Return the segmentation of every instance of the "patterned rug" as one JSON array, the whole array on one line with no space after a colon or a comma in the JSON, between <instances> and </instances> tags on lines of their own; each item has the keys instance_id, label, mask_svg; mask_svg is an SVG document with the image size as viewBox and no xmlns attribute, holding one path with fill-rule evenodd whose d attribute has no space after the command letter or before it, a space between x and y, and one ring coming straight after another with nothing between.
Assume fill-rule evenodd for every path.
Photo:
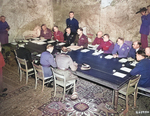
<instances>
[{"instance_id":1,"label":"patterned rug","mask_svg":"<svg viewBox=\"0 0 150 116\"><path fill-rule=\"evenodd\" d=\"M60 97L62 93L61 91L57 91L58 96L56 97L51 98L49 102L45 104L38 108L38 109L42 111L42 116L76 116L100 116L98 115L105 116L111 116L115 113L113 109L109 110L106 108L106 104L109 103L111 107L112 93L112 91L106 88L100 86L91 82L80 79L78 79L76 86L76 91L78 94L78 99L74 100L72 100L70 95L66 95L64 100L63 102L61 97ZM53 91L51 94L52 94L53 97Z\"/></svg>"}]
</instances>

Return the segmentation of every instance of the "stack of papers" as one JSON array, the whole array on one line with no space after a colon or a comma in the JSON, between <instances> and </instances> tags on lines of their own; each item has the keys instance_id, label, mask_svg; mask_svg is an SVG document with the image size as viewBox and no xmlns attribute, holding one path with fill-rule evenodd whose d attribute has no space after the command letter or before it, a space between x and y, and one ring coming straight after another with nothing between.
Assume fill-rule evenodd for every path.
<instances>
[{"instance_id":1,"label":"stack of papers","mask_svg":"<svg viewBox=\"0 0 150 116\"><path fill-rule=\"evenodd\" d=\"M50 41L47 42L49 43L54 43L56 41L52 40Z\"/></svg>"},{"instance_id":2,"label":"stack of papers","mask_svg":"<svg viewBox=\"0 0 150 116\"><path fill-rule=\"evenodd\" d=\"M23 40L23 42L30 42L27 40Z\"/></svg>"},{"instance_id":3,"label":"stack of papers","mask_svg":"<svg viewBox=\"0 0 150 116\"><path fill-rule=\"evenodd\" d=\"M113 57L113 55L108 55L104 57L107 59L112 59Z\"/></svg>"},{"instance_id":4,"label":"stack of papers","mask_svg":"<svg viewBox=\"0 0 150 116\"><path fill-rule=\"evenodd\" d=\"M127 61L127 59L123 58L119 60L119 62L124 63L128 62Z\"/></svg>"},{"instance_id":5,"label":"stack of papers","mask_svg":"<svg viewBox=\"0 0 150 116\"><path fill-rule=\"evenodd\" d=\"M38 40L39 40L39 38L33 38L31 39Z\"/></svg>"},{"instance_id":6,"label":"stack of papers","mask_svg":"<svg viewBox=\"0 0 150 116\"><path fill-rule=\"evenodd\" d=\"M48 40L46 39L40 39L42 40L38 40L41 42Z\"/></svg>"},{"instance_id":7,"label":"stack of papers","mask_svg":"<svg viewBox=\"0 0 150 116\"><path fill-rule=\"evenodd\" d=\"M130 72L132 69L126 67L123 67L119 69L122 70L126 72Z\"/></svg>"},{"instance_id":8,"label":"stack of papers","mask_svg":"<svg viewBox=\"0 0 150 116\"><path fill-rule=\"evenodd\" d=\"M133 66L137 66L135 65L139 62L135 61L129 65Z\"/></svg>"},{"instance_id":9,"label":"stack of papers","mask_svg":"<svg viewBox=\"0 0 150 116\"><path fill-rule=\"evenodd\" d=\"M91 51L87 49L84 49L80 51L83 52L84 52L84 53L89 51Z\"/></svg>"},{"instance_id":10,"label":"stack of papers","mask_svg":"<svg viewBox=\"0 0 150 116\"><path fill-rule=\"evenodd\" d=\"M66 48L70 48L70 49L75 51L82 48L81 46L70 46Z\"/></svg>"},{"instance_id":11,"label":"stack of papers","mask_svg":"<svg viewBox=\"0 0 150 116\"><path fill-rule=\"evenodd\" d=\"M101 51L97 51L92 54L93 55L99 55L103 53L103 51L99 50Z\"/></svg>"},{"instance_id":12,"label":"stack of papers","mask_svg":"<svg viewBox=\"0 0 150 116\"><path fill-rule=\"evenodd\" d=\"M118 77L123 78L127 75L119 72L115 72L113 75Z\"/></svg>"},{"instance_id":13,"label":"stack of papers","mask_svg":"<svg viewBox=\"0 0 150 116\"><path fill-rule=\"evenodd\" d=\"M36 40L35 40L30 42L35 43L40 42Z\"/></svg>"},{"instance_id":14,"label":"stack of papers","mask_svg":"<svg viewBox=\"0 0 150 116\"><path fill-rule=\"evenodd\" d=\"M35 55L39 57L42 55L40 54Z\"/></svg>"},{"instance_id":15,"label":"stack of papers","mask_svg":"<svg viewBox=\"0 0 150 116\"><path fill-rule=\"evenodd\" d=\"M65 43L61 42L63 43L58 43L59 47L60 46L67 44Z\"/></svg>"},{"instance_id":16,"label":"stack of papers","mask_svg":"<svg viewBox=\"0 0 150 116\"><path fill-rule=\"evenodd\" d=\"M42 45L47 43L45 42L39 42L38 40L37 44Z\"/></svg>"},{"instance_id":17,"label":"stack of papers","mask_svg":"<svg viewBox=\"0 0 150 116\"><path fill-rule=\"evenodd\" d=\"M88 44L88 49L95 50L96 50L99 45L94 45Z\"/></svg>"}]
</instances>

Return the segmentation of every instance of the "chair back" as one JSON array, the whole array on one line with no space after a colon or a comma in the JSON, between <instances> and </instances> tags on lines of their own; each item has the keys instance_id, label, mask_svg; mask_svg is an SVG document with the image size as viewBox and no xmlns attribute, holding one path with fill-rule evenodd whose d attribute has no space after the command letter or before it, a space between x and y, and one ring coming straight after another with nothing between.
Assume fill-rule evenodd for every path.
<instances>
[{"instance_id":1,"label":"chair back","mask_svg":"<svg viewBox=\"0 0 150 116\"><path fill-rule=\"evenodd\" d=\"M16 58L19 64L20 69L25 71L28 70L27 63L28 62L24 59L18 58L16 55Z\"/></svg>"},{"instance_id":2,"label":"chair back","mask_svg":"<svg viewBox=\"0 0 150 116\"><path fill-rule=\"evenodd\" d=\"M128 84L127 92L129 92L130 88L134 88L135 91L137 88L138 83L140 79L141 75L136 75L136 77L135 78L130 80Z\"/></svg>"},{"instance_id":3,"label":"chair back","mask_svg":"<svg viewBox=\"0 0 150 116\"><path fill-rule=\"evenodd\" d=\"M14 50L15 56L17 56L17 54L16 50Z\"/></svg>"},{"instance_id":4,"label":"chair back","mask_svg":"<svg viewBox=\"0 0 150 116\"><path fill-rule=\"evenodd\" d=\"M35 76L41 79L44 79L44 75L42 66L40 65L36 65L33 61L32 64L34 69L35 75Z\"/></svg>"}]
</instances>

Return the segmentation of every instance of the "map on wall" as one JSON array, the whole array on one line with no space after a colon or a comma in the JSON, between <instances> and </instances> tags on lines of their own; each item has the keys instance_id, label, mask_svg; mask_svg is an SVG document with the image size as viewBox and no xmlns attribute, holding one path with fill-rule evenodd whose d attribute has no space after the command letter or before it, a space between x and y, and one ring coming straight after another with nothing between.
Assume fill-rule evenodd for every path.
<instances>
[{"instance_id":1,"label":"map on wall","mask_svg":"<svg viewBox=\"0 0 150 116\"><path fill-rule=\"evenodd\" d=\"M103 8L109 6L110 6L110 5L113 0L101 0L101 7Z\"/></svg>"}]
</instances>

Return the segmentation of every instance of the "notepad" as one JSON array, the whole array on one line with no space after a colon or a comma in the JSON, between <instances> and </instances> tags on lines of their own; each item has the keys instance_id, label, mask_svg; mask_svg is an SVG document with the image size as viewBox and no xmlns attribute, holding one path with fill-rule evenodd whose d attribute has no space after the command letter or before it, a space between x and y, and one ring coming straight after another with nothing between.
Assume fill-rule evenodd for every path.
<instances>
[{"instance_id":1,"label":"notepad","mask_svg":"<svg viewBox=\"0 0 150 116\"><path fill-rule=\"evenodd\" d=\"M127 59L123 58L119 60L119 62L124 63L128 62L127 61Z\"/></svg>"},{"instance_id":2,"label":"notepad","mask_svg":"<svg viewBox=\"0 0 150 116\"><path fill-rule=\"evenodd\" d=\"M46 44L46 42L39 42L38 40L37 44L40 45Z\"/></svg>"},{"instance_id":3,"label":"notepad","mask_svg":"<svg viewBox=\"0 0 150 116\"><path fill-rule=\"evenodd\" d=\"M40 39L42 40L38 40L41 42L48 40L46 39Z\"/></svg>"},{"instance_id":4,"label":"notepad","mask_svg":"<svg viewBox=\"0 0 150 116\"><path fill-rule=\"evenodd\" d=\"M47 42L49 43L54 43L56 41L52 40L50 41Z\"/></svg>"},{"instance_id":5,"label":"notepad","mask_svg":"<svg viewBox=\"0 0 150 116\"><path fill-rule=\"evenodd\" d=\"M123 78L127 75L119 72L115 72L113 75L118 77Z\"/></svg>"},{"instance_id":6,"label":"notepad","mask_svg":"<svg viewBox=\"0 0 150 116\"><path fill-rule=\"evenodd\" d=\"M65 43L61 42L63 43L58 43L59 46L67 44Z\"/></svg>"},{"instance_id":7,"label":"notepad","mask_svg":"<svg viewBox=\"0 0 150 116\"><path fill-rule=\"evenodd\" d=\"M107 59L112 59L114 57L112 55L108 55L104 57Z\"/></svg>"},{"instance_id":8,"label":"notepad","mask_svg":"<svg viewBox=\"0 0 150 116\"><path fill-rule=\"evenodd\" d=\"M42 55L40 54L35 55L39 57Z\"/></svg>"},{"instance_id":9,"label":"notepad","mask_svg":"<svg viewBox=\"0 0 150 116\"><path fill-rule=\"evenodd\" d=\"M126 67L123 67L119 69L122 70L126 72L130 72L132 69Z\"/></svg>"},{"instance_id":10,"label":"notepad","mask_svg":"<svg viewBox=\"0 0 150 116\"><path fill-rule=\"evenodd\" d=\"M39 38L33 38L31 39L38 40L39 40Z\"/></svg>"},{"instance_id":11,"label":"notepad","mask_svg":"<svg viewBox=\"0 0 150 116\"><path fill-rule=\"evenodd\" d=\"M103 51L100 51L92 53L92 55L99 55L103 53Z\"/></svg>"},{"instance_id":12,"label":"notepad","mask_svg":"<svg viewBox=\"0 0 150 116\"><path fill-rule=\"evenodd\" d=\"M91 50L86 49L83 49L83 50L80 51L84 53L85 53Z\"/></svg>"},{"instance_id":13,"label":"notepad","mask_svg":"<svg viewBox=\"0 0 150 116\"><path fill-rule=\"evenodd\" d=\"M129 65L133 66L137 66L135 65L139 62L135 61Z\"/></svg>"},{"instance_id":14,"label":"notepad","mask_svg":"<svg viewBox=\"0 0 150 116\"><path fill-rule=\"evenodd\" d=\"M94 45L88 44L88 49L95 50L96 50L99 45Z\"/></svg>"},{"instance_id":15,"label":"notepad","mask_svg":"<svg viewBox=\"0 0 150 116\"><path fill-rule=\"evenodd\" d=\"M70 49L75 51L82 48L81 46L70 46L66 48L70 48Z\"/></svg>"}]
</instances>

